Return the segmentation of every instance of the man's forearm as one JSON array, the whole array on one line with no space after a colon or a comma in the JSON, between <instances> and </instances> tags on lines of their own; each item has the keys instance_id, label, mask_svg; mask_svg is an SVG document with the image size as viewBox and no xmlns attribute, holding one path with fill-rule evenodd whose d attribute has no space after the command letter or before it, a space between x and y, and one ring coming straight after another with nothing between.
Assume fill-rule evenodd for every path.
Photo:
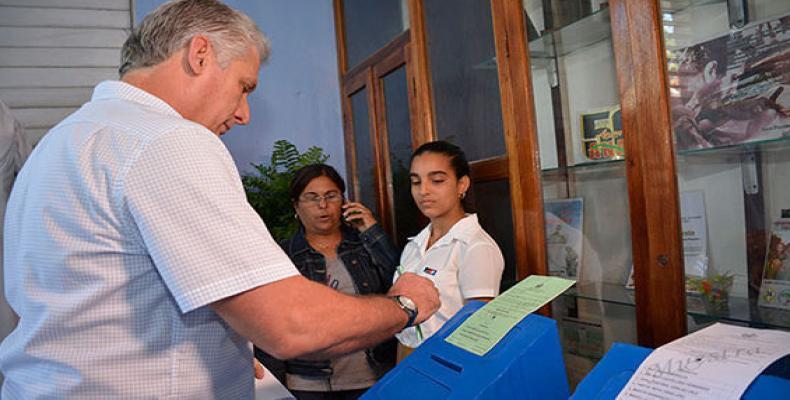
<instances>
[{"instance_id":1,"label":"man's forearm","mask_svg":"<svg viewBox=\"0 0 790 400\"><path fill-rule=\"evenodd\" d=\"M385 325L385 329L378 329L371 330L363 328L362 324L369 323L376 323L373 321L359 321L362 323L358 327L363 331L367 331L367 333L353 333L354 329L350 326L346 333L347 338L338 343L305 355L299 358L312 359L323 359L332 358L355 351L359 349L370 348L390 338L395 334L401 331L406 322L406 314L399 310L396 314L398 322L394 327ZM376 310L389 309L395 303L392 299L382 296L364 296L359 298L367 302L364 307L373 306ZM386 321L392 320L391 316L385 316ZM375 325L380 328L381 325ZM402 319L399 314L403 315Z\"/></svg>"},{"instance_id":2,"label":"man's forearm","mask_svg":"<svg viewBox=\"0 0 790 400\"><path fill-rule=\"evenodd\" d=\"M345 295L325 286L307 280L301 277L294 277L266 285L215 303L213 307L237 332L253 341L258 347L280 359L298 358L325 358L369 347L390 337L402 329L407 320L406 314L392 300L382 296L353 296Z\"/></svg>"}]
</instances>

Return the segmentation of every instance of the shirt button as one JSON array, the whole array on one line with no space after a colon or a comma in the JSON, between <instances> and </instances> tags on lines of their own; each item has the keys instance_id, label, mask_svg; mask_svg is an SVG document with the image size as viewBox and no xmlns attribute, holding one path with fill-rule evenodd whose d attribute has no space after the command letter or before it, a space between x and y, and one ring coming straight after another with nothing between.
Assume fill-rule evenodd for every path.
<instances>
[{"instance_id":1,"label":"shirt button","mask_svg":"<svg viewBox=\"0 0 790 400\"><path fill-rule=\"evenodd\" d=\"M352 260L352 264L355 265L357 264L357 260Z\"/></svg>"}]
</instances>

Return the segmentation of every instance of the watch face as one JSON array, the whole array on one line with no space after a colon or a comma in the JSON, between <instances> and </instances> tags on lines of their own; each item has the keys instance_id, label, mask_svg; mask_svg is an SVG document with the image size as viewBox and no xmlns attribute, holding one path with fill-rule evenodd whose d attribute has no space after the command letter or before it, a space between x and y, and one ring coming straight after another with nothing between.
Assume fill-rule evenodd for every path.
<instances>
[{"instance_id":1,"label":"watch face","mask_svg":"<svg viewBox=\"0 0 790 400\"><path fill-rule=\"evenodd\" d=\"M416 307L413 301L409 298L401 295L399 298L403 306L411 310L415 310L417 308Z\"/></svg>"}]
</instances>

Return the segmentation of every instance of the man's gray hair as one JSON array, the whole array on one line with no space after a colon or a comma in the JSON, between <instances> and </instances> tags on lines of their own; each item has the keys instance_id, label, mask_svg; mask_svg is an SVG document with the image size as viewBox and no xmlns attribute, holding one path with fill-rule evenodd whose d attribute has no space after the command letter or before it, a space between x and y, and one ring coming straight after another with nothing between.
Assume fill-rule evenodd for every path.
<instances>
[{"instance_id":1,"label":"man's gray hair","mask_svg":"<svg viewBox=\"0 0 790 400\"><path fill-rule=\"evenodd\" d=\"M131 70L157 65L188 45L195 35L205 35L211 43L221 67L225 68L234 59L244 54L249 47L257 48L261 63L265 62L271 52L268 40L252 20L246 15L216 0L178 0L165 3L146 16L138 26L134 28L122 47L119 72L121 77Z\"/></svg>"}]
</instances>

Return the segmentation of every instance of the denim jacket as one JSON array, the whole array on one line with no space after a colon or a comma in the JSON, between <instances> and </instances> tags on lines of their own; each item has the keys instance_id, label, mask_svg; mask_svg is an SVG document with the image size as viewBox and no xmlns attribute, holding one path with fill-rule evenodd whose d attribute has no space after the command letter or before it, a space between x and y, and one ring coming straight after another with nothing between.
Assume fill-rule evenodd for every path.
<instances>
[{"instance_id":1,"label":"denim jacket","mask_svg":"<svg viewBox=\"0 0 790 400\"><path fill-rule=\"evenodd\" d=\"M355 285L359 295L382 294L389 290L400 255L380 224L376 224L361 233L345 225L341 227L342 239L337 248L337 255L346 267ZM309 246L302 228L293 236L279 244L293 262L302 275L315 282L326 284L327 275L326 264L324 256ZM256 357L279 379L284 382L285 373L318 377L329 377L332 373L330 360L316 361L295 359L283 361L277 360L256 348ZM380 376L395 365L395 340L390 340L378 346L365 350L369 364Z\"/></svg>"}]
</instances>

